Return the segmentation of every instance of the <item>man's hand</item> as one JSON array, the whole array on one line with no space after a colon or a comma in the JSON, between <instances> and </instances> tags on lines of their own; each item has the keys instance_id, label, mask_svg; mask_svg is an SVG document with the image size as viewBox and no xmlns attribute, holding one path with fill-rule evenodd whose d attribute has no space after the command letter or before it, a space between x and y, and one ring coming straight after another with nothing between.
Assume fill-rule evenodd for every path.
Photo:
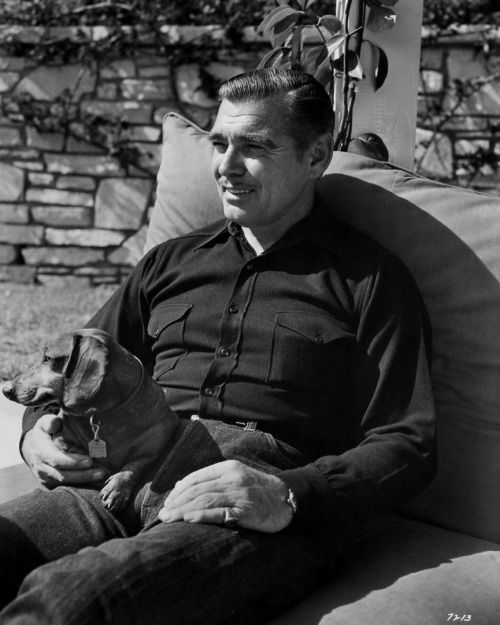
<instances>
[{"instance_id":1,"label":"man's hand","mask_svg":"<svg viewBox=\"0 0 500 625\"><path fill-rule=\"evenodd\" d=\"M25 436L22 446L22 455L41 485L50 488L63 484L81 483L101 481L106 476L100 469L92 468L93 461L90 457L83 454L69 453L61 435L62 418L52 414L47 414L42 416Z\"/></svg>"},{"instance_id":2,"label":"man's hand","mask_svg":"<svg viewBox=\"0 0 500 625\"><path fill-rule=\"evenodd\" d=\"M279 478L254 469L236 460L227 460L194 472L178 482L166 499L158 518L165 522L183 521L197 523L224 524L227 509L237 517L237 523L239 527L270 533L279 532L291 523L293 515L292 508L285 502L289 492L286 484Z\"/></svg>"}]
</instances>

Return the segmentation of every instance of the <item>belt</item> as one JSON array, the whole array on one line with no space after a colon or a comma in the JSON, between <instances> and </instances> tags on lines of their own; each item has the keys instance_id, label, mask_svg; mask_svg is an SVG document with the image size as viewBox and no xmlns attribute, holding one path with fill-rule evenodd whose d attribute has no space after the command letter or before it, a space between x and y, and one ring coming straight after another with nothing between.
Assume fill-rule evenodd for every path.
<instances>
[{"instance_id":1,"label":"belt","mask_svg":"<svg viewBox=\"0 0 500 625\"><path fill-rule=\"evenodd\" d=\"M258 428L258 421L236 421L232 420L210 419L206 419L213 421L218 421L225 424L240 428L247 431L256 431ZM195 414L190 416L190 420L194 421L202 419L199 415Z\"/></svg>"}]
</instances>

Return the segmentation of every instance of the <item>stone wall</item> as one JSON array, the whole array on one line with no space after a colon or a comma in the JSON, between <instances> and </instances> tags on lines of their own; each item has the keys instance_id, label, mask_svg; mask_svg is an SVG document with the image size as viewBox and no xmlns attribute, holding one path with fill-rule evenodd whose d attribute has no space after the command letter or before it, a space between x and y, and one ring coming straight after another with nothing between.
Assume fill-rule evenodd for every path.
<instances>
[{"instance_id":1,"label":"stone wall","mask_svg":"<svg viewBox=\"0 0 500 625\"><path fill-rule=\"evenodd\" d=\"M209 126L217 104L203 87L199 67L195 62L179 65L173 74L166 57L146 40L139 45L134 56L115 60L90 69L81 65L51 63L40 66L28 59L2 53L2 41L8 41L9 29L0 28L0 104L0 163L0 280L64 284L69 279L87 284L119 283L141 255L149 214L154 202L155 182L161 151L161 121L166 111L177 111L189 115L202 126ZM421 128L417 157L422 173L448 179L461 166L460 156L468 157L496 137L500 124L490 122L500 113L500 81L489 81L463 105L459 113L478 112L484 117L454 120L437 132ZM14 97L24 91L43 104L54 102L68 89L75 91L74 102L81 113L119 118L127 123L130 144L140 151L134 164L126 164L93 143L79 139L69 132L38 132L15 114ZM428 121L433 102L454 108L447 87L456 77L467 78L497 72L500 66L494 47L486 53L482 34L465 41L446 39L439 42L425 34L422 55L422 90L420 116ZM216 28L208 29L214 46L219 46L217 61L205 63L204 70L218 80L255 66L262 53L262 46L250 29L245 35L245 49L232 50L220 46L220 32ZM199 29L170 27L168 34L176 45L191 45L199 39ZM495 193L500 186L498 172L492 167L472 182ZM42 35L35 29L23 29L28 41ZM59 36L67 36L67 29L59 29Z\"/></svg>"},{"instance_id":2,"label":"stone wall","mask_svg":"<svg viewBox=\"0 0 500 625\"><path fill-rule=\"evenodd\" d=\"M139 44L133 56L115 60L91 69L81 65L54 63L39 65L28 59L2 54L2 40L6 41L12 29L0 28L0 254L0 280L64 284L68 277L86 284L119 283L141 256L149 214L154 202L155 180L160 161L162 117L169 111L185 113L204 127L209 124L218 103L202 90L198 64L185 63L177 67L173 76L166 56L148 43L147 38ZM24 92L40 103L56 102L66 88L74 92L74 99L80 114L100 115L125 121L130 146L138 150L138 157L131 163L124 164L104 148L78 138L71 132L39 132L17 115L15 97ZM220 46L218 29L209 29L214 46L219 46L218 59L204 67L217 81L255 66L262 53L249 51L229 52ZM199 28L172 28L169 37L179 45L191 45L199 39ZM44 35L37 28L23 30L28 41ZM69 29L52 29L59 38L76 35ZM99 38L99 29L93 29L94 36Z\"/></svg>"}]
</instances>

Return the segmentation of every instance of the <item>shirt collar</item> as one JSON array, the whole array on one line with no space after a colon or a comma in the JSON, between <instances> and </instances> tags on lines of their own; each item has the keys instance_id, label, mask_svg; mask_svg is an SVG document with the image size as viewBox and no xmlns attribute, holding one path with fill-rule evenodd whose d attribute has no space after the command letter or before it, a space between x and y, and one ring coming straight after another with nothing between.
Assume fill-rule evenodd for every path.
<instances>
[{"instance_id":1,"label":"shirt collar","mask_svg":"<svg viewBox=\"0 0 500 625\"><path fill-rule=\"evenodd\" d=\"M278 241L264 253L292 246L301 242L308 240L317 245L325 248L345 258L351 258L352 250L348 249L348 241L344 241L345 226L335 218L325 206L320 198L316 195L313 207L307 216L298 222ZM242 234L241 226L229 220L217 222L207 227L206 232L207 238L193 249L196 250L209 247L216 242L227 240L231 236L239 238Z\"/></svg>"}]
</instances>

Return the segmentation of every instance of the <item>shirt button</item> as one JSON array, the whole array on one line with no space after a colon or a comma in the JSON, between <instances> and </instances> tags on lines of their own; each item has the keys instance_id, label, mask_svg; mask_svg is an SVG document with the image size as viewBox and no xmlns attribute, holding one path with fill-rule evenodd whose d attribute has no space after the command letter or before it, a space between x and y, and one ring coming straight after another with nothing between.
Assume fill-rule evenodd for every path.
<instances>
[{"instance_id":1,"label":"shirt button","mask_svg":"<svg viewBox=\"0 0 500 625\"><path fill-rule=\"evenodd\" d=\"M314 339L317 344L320 345L324 344L324 337L321 335L316 335Z\"/></svg>"},{"instance_id":2,"label":"shirt button","mask_svg":"<svg viewBox=\"0 0 500 625\"><path fill-rule=\"evenodd\" d=\"M249 262L246 267L246 268L249 273L253 271L254 267L254 263L253 262Z\"/></svg>"},{"instance_id":3,"label":"shirt button","mask_svg":"<svg viewBox=\"0 0 500 625\"><path fill-rule=\"evenodd\" d=\"M230 314L237 314L239 311L236 305L230 305L228 310Z\"/></svg>"},{"instance_id":4,"label":"shirt button","mask_svg":"<svg viewBox=\"0 0 500 625\"><path fill-rule=\"evenodd\" d=\"M223 357L227 357L230 356L230 350L226 348L222 347L219 350L219 355Z\"/></svg>"},{"instance_id":5,"label":"shirt button","mask_svg":"<svg viewBox=\"0 0 500 625\"><path fill-rule=\"evenodd\" d=\"M210 397L213 396L214 392L214 389L211 387L206 387L203 391L205 395Z\"/></svg>"}]
</instances>

